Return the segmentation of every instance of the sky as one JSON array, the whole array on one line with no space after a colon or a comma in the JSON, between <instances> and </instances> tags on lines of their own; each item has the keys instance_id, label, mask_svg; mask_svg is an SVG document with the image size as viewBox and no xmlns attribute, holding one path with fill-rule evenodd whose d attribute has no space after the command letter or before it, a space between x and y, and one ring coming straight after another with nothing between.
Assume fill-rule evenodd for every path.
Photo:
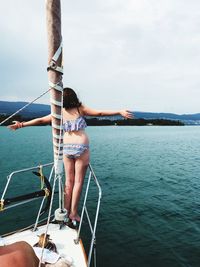
<instances>
[{"instance_id":1,"label":"sky","mask_svg":"<svg viewBox=\"0 0 200 267\"><path fill-rule=\"evenodd\" d=\"M83 104L96 109L128 109L134 111L185 113L200 113L200 0L108 0L104 1L100 0L62 0L62 31L64 50L64 72L63 81L65 86L74 88ZM0 28L0 81L1 85L0 94L0 100L11 101L31 101L48 89L48 81L46 69L47 65L47 42L45 8L45 1L39 0L32 1L28 0L0 0L1 5ZM39 99L36 103L49 103L49 95Z\"/></svg>"}]
</instances>

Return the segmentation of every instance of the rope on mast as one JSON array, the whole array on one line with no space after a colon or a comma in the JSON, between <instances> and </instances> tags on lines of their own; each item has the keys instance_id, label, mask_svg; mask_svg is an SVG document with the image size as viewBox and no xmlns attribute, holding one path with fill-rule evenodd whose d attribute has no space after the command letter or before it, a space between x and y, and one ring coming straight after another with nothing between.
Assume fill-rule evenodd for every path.
<instances>
[{"instance_id":1,"label":"rope on mast","mask_svg":"<svg viewBox=\"0 0 200 267\"><path fill-rule=\"evenodd\" d=\"M63 86L62 82L63 66L63 61L62 52L63 48L62 44L61 25L61 13L60 0L46 0L47 27L48 47L48 65L47 69L48 71L49 85L51 89L50 92L51 112L52 120L52 132L54 148L54 156L55 174L58 175L58 174L62 175L63 171L63 164L62 141L63 137L62 124L62 119L63 97Z\"/></svg>"},{"instance_id":2,"label":"rope on mast","mask_svg":"<svg viewBox=\"0 0 200 267\"><path fill-rule=\"evenodd\" d=\"M47 66L47 71L49 71L51 69L61 73L62 75L63 73L63 69L62 65L61 67L57 65L57 61L59 58L62 52L62 42L61 42L59 47L58 48L56 52L52 58L48 67Z\"/></svg>"}]
</instances>

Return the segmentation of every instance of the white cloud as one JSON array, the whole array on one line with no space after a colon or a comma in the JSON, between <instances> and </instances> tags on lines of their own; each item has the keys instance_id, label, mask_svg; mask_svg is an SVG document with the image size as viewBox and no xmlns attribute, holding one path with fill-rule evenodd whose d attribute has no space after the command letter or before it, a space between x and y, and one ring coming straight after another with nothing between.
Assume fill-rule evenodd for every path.
<instances>
[{"instance_id":1,"label":"white cloud","mask_svg":"<svg viewBox=\"0 0 200 267\"><path fill-rule=\"evenodd\" d=\"M118 0L70 1L64 0L62 4L62 28L64 43L64 62L65 68L64 83L77 89L81 98L87 104L95 108L119 108L126 107L133 109L148 111L160 111L184 113L200 112L197 100L200 96L199 86L200 82L199 74L200 62L200 36L199 32L200 20L200 3L196 0L191 1L179 0ZM2 16L0 18L1 50L1 60L0 67L2 71L1 80L5 87L5 91L1 92L0 99L10 99L29 100L41 93L47 86L47 77L46 70L47 55L45 9L44 1L37 0L33 1L18 0L14 5L12 0L8 0L1 3ZM18 89L23 87L23 93Z\"/></svg>"}]
</instances>

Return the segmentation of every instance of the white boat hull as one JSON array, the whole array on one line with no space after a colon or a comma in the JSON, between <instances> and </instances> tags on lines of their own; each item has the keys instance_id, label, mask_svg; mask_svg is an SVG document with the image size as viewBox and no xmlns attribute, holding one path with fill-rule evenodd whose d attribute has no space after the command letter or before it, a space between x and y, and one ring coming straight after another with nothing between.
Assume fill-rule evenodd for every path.
<instances>
[{"instance_id":1,"label":"white boat hull","mask_svg":"<svg viewBox=\"0 0 200 267\"><path fill-rule=\"evenodd\" d=\"M71 260L72 262L72 266L75 267L86 267L87 265L87 261L85 252L81 241L77 244L76 245L74 241L77 237L77 231L67 226L64 226L61 230L58 224L52 224L52 222L49 226L48 230L48 234L49 234L52 242L56 245L58 253L63 257L65 257ZM27 230L9 235L5 237L1 240L4 244L4 245L8 245L19 241L25 241L31 245L32 246L37 243L39 238L38 236L45 232L46 230L46 225L42 226L41 226L34 232L31 230Z\"/></svg>"}]
</instances>

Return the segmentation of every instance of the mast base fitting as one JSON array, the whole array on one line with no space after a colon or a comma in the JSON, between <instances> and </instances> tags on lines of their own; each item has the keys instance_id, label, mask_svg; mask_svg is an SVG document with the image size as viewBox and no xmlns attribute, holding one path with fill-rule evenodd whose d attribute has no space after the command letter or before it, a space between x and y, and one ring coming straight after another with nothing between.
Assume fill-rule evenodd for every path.
<instances>
[{"instance_id":1,"label":"mast base fitting","mask_svg":"<svg viewBox=\"0 0 200 267\"><path fill-rule=\"evenodd\" d=\"M66 221L68 213L66 209L62 209L58 208L59 209L56 209L54 214L56 222L57 221L62 222Z\"/></svg>"}]
</instances>

